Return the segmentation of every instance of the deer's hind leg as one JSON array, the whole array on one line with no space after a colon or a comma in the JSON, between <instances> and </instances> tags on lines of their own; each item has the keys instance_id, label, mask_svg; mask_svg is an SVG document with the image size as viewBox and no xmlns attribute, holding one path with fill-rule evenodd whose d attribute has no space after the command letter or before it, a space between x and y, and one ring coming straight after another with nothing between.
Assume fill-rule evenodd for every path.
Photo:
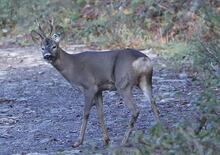
<instances>
[{"instance_id":1,"label":"deer's hind leg","mask_svg":"<svg viewBox=\"0 0 220 155\"><path fill-rule=\"evenodd\" d=\"M155 101L154 100L152 94L152 78L150 75L148 79L147 76L144 75L142 76L141 77L139 82L139 86L141 90L142 90L144 95L147 99L148 101L151 105L151 107L153 111L155 117L158 122L159 120L159 115L160 113Z\"/></svg>"},{"instance_id":2,"label":"deer's hind leg","mask_svg":"<svg viewBox=\"0 0 220 155\"><path fill-rule=\"evenodd\" d=\"M129 122L128 127L126 131L122 141L122 145L125 145L128 141L130 135L134 128L134 124L135 124L137 119L139 115L139 111L136 105L133 100L132 95L132 88L131 86L127 86L126 88L119 90L118 90L120 94L123 98L124 102L128 107L129 111L130 109L131 114L131 118Z\"/></svg>"}]
</instances>

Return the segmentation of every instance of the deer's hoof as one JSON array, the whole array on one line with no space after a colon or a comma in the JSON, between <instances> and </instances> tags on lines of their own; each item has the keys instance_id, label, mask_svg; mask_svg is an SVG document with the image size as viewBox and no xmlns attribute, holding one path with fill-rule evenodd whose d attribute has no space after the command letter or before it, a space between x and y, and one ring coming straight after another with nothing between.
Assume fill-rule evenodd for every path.
<instances>
[{"instance_id":1,"label":"deer's hoof","mask_svg":"<svg viewBox=\"0 0 220 155\"><path fill-rule=\"evenodd\" d=\"M158 115L160 115L160 110L158 108L157 111Z\"/></svg>"},{"instance_id":2,"label":"deer's hoof","mask_svg":"<svg viewBox=\"0 0 220 155\"><path fill-rule=\"evenodd\" d=\"M123 147L127 147L131 146L131 144L127 142L121 142L120 146Z\"/></svg>"},{"instance_id":3,"label":"deer's hoof","mask_svg":"<svg viewBox=\"0 0 220 155\"><path fill-rule=\"evenodd\" d=\"M124 137L121 143L121 146L126 146L128 143L128 138L126 137L125 139Z\"/></svg>"},{"instance_id":4,"label":"deer's hoof","mask_svg":"<svg viewBox=\"0 0 220 155\"><path fill-rule=\"evenodd\" d=\"M104 146L105 146L109 145L110 139L108 137L103 139Z\"/></svg>"},{"instance_id":5,"label":"deer's hoof","mask_svg":"<svg viewBox=\"0 0 220 155\"><path fill-rule=\"evenodd\" d=\"M82 141L80 140L77 141L71 146L75 148L80 146L82 143Z\"/></svg>"}]
</instances>

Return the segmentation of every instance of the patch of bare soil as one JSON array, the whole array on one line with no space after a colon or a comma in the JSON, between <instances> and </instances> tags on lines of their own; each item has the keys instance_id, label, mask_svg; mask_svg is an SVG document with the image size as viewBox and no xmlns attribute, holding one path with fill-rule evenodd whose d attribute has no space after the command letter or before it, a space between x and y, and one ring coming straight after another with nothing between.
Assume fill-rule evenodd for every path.
<instances>
[{"instance_id":1,"label":"patch of bare soil","mask_svg":"<svg viewBox=\"0 0 220 155\"><path fill-rule=\"evenodd\" d=\"M11 154L23 154L36 152L40 153L53 154L59 152L67 154L73 154L77 153L82 154L90 154L95 150L101 150L102 153L105 149L102 145L102 135L99 127L95 108L92 109L86 134L84 144L78 148L74 149L71 146L78 136L81 122L84 98L80 91L68 84L62 76L51 66L42 60L41 53L34 47L28 47L24 48L8 48L0 49L0 154L4 155ZM171 127L184 120L194 119L195 111L192 104L194 97L192 94L196 94L196 88L192 87L191 79L186 76L180 76L180 74L166 69L167 61L162 62L154 53L146 53L153 59L155 66L154 74L153 78L154 96L161 112L161 121L167 126ZM117 92L110 92L106 91L104 94L104 107L105 119L109 132L112 146L120 144L129 120L130 114L126 106L122 103ZM147 131L155 122L151 108L140 91L135 89L133 93L135 99L140 110L140 114L136 126L137 129ZM67 47L68 50L75 51L74 45Z\"/></svg>"}]
</instances>

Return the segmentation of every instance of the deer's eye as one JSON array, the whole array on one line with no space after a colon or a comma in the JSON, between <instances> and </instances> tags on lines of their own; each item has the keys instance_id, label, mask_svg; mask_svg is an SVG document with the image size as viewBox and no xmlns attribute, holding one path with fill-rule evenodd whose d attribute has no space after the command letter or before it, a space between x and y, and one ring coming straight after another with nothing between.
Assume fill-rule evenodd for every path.
<instances>
[{"instance_id":1,"label":"deer's eye","mask_svg":"<svg viewBox=\"0 0 220 155\"><path fill-rule=\"evenodd\" d=\"M57 34L55 34L52 36L56 39L58 37Z\"/></svg>"},{"instance_id":2,"label":"deer's eye","mask_svg":"<svg viewBox=\"0 0 220 155\"><path fill-rule=\"evenodd\" d=\"M44 46L43 48L42 46L42 50L45 50Z\"/></svg>"},{"instance_id":3,"label":"deer's eye","mask_svg":"<svg viewBox=\"0 0 220 155\"><path fill-rule=\"evenodd\" d=\"M52 49L55 49L56 47L57 46L53 46Z\"/></svg>"}]
</instances>

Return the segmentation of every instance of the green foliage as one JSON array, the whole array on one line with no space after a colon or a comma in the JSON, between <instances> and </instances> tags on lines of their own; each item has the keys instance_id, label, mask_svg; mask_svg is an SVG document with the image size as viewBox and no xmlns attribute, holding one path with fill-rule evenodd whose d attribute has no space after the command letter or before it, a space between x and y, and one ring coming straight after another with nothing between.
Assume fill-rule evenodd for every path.
<instances>
[{"instance_id":1,"label":"green foliage","mask_svg":"<svg viewBox=\"0 0 220 155\"><path fill-rule=\"evenodd\" d=\"M115 152L120 152L121 155L128 154L135 151L141 155L154 154L168 155L183 154L188 154L201 155L208 154L212 155L216 154L220 151L219 132L220 134L219 126L220 122L219 121L219 116L217 120L217 115L213 116L212 114L207 120L206 125L207 127L198 132L198 128L189 123L182 124L172 129L166 129L161 124L157 124L151 129L149 134L145 135L141 132L136 132L132 138L132 142L133 146L127 149L125 148L119 148L115 149ZM206 107L210 107L207 104ZM207 114L211 114L207 112ZM219 102L218 105L219 107ZM210 117L215 117L213 118Z\"/></svg>"},{"instance_id":2,"label":"green foliage","mask_svg":"<svg viewBox=\"0 0 220 155\"><path fill-rule=\"evenodd\" d=\"M130 1L119 0L121 1L110 1L106 0L102 1L91 1L79 0L75 1L69 0L62 1L38 0L31 1L25 0L2 0L0 4L1 11L0 18L0 30L1 28L0 34L5 36L10 35L16 35L22 33L28 34L30 29L34 27L36 19L37 20L47 19L53 17L57 23L62 23L68 32L66 36L71 42L97 44L97 46L112 47L128 47L146 48L147 44L153 39L157 39L161 37L159 33L172 22L171 20L173 12L169 10L179 1L164 2L167 9L162 8L164 1L161 6L159 2L151 0L149 1L138 0Z\"/></svg>"},{"instance_id":3,"label":"green foliage","mask_svg":"<svg viewBox=\"0 0 220 155\"><path fill-rule=\"evenodd\" d=\"M60 23L65 27L68 32L66 38L70 40L71 42L97 44L97 46L108 47L128 47L145 48L152 40L159 39L169 40L169 39L181 40L187 38L184 33L181 33L181 28L175 27L175 22L181 19L186 13L187 15L188 6L187 2L175 0L171 1L161 1L147 0L149 1L137 0L130 1L126 0L112 1L107 0L101 1L91 1L79 0L75 1L69 0L62 1L38 0L33 1L23 0L2 0L0 4L1 11L0 18L0 34L5 36L10 35L16 35L22 33L28 34L30 29L34 27L36 20L48 19L49 18L54 17L56 23ZM163 35L164 31L173 35L165 39ZM213 18L212 22L216 22L213 17L207 13L208 18L212 17ZM175 8L178 8L177 13L175 13ZM172 30L173 26L178 30ZM216 11L210 7L209 8L214 12ZM166 34L165 37L169 36L170 34ZM204 12L202 8L200 12Z\"/></svg>"}]
</instances>

